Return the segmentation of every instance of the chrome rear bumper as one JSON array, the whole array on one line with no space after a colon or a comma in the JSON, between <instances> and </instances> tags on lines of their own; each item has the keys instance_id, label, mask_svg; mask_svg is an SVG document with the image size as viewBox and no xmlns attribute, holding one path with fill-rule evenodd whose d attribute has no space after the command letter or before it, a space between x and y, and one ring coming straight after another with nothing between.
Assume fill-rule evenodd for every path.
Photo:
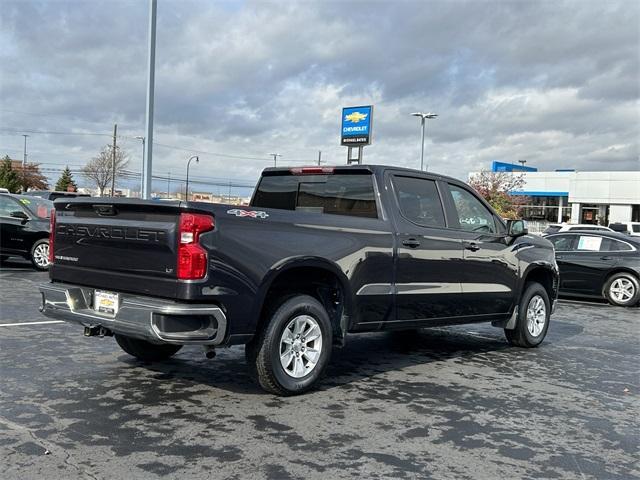
<instances>
[{"instance_id":1,"label":"chrome rear bumper","mask_svg":"<svg viewBox=\"0 0 640 480\"><path fill-rule=\"evenodd\" d=\"M94 288L61 283L48 283L40 285L42 300L40 310L46 317L77 323L86 327L101 326L114 333L141 339L154 343L219 345L224 341L227 328L226 316L220 307L209 304L189 304L151 297L119 293L119 307L115 316L97 312L92 308Z\"/></svg>"}]
</instances>

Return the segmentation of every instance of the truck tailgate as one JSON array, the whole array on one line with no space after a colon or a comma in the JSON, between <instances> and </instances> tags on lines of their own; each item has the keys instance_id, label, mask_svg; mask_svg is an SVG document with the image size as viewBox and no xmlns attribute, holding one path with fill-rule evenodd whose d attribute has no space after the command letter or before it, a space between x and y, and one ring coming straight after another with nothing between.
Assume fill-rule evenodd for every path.
<instances>
[{"instance_id":1,"label":"truck tailgate","mask_svg":"<svg viewBox=\"0 0 640 480\"><path fill-rule=\"evenodd\" d=\"M109 289L139 293L154 292L162 296L173 296L177 282L176 265L177 236L179 217L181 211L179 203L166 204L155 201L133 201L129 199L94 199L59 200L55 202L56 216L53 253L54 259L50 274L52 280L70 282Z\"/></svg>"}]
</instances>

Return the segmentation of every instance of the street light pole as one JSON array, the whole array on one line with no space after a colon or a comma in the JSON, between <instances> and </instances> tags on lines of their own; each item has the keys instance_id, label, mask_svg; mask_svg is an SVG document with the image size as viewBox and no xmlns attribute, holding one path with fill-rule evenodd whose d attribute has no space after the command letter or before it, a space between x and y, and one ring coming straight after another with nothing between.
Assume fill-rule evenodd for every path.
<instances>
[{"instance_id":1,"label":"street light pole","mask_svg":"<svg viewBox=\"0 0 640 480\"><path fill-rule=\"evenodd\" d=\"M138 136L134 137L142 141L142 160L141 181L141 198L144 198L143 193L144 189L145 175L145 137L143 136Z\"/></svg>"},{"instance_id":2,"label":"street light pole","mask_svg":"<svg viewBox=\"0 0 640 480\"><path fill-rule=\"evenodd\" d=\"M191 161L194 159L196 160L196 163L199 163L199 157L194 155L194 156L190 157L187 164L186 179L185 200L188 201L189 197L189 192L188 187L189 189L189 169Z\"/></svg>"},{"instance_id":3,"label":"street light pole","mask_svg":"<svg viewBox=\"0 0 640 480\"><path fill-rule=\"evenodd\" d=\"M146 139L148 144L146 150L146 156L144 160L142 183L142 198L149 199L152 188L152 165L153 131L154 101L155 71L156 24L157 0L149 0L149 28L148 51L148 76L146 102Z\"/></svg>"},{"instance_id":4,"label":"street light pole","mask_svg":"<svg viewBox=\"0 0 640 480\"><path fill-rule=\"evenodd\" d=\"M422 132L421 147L421 159L420 170L423 171L428 170L428 165L425 170L424 163L424 149L425 137L426 119L432 119L437 118L438 114L432 113L415 112L410 115L416 116L421 118L421 128Z\"/></svg>"},{"instance_id":5,"label":"street light pole","mask_svg":"<svg viewBox=\"0 0 640 480\"><path fill-rule=\"evenodd\" d=\"M22 163L23 168L23 170L26 165L27 161L27 138L30 136L28 135L24 134L22 135L24 138L24 142L23 161L23 165Z\"/></svg>"}]
</instances>

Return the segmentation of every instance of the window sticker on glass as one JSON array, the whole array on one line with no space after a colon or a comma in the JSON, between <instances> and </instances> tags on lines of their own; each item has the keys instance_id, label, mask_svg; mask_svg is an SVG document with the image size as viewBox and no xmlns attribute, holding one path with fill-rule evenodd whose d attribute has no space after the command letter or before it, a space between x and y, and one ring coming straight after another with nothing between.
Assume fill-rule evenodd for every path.
<instances>
[{"instance_id":1,"label":"window sticker on glass","mask_svg":"<svg viewBox=\"0 0 640 480\"><path fill-rule=\"evenodd\" d=\"M580 236L578 244L578 250L599 251L602 241L602 237L588 236Z\"/></svg>"}]
</instances>

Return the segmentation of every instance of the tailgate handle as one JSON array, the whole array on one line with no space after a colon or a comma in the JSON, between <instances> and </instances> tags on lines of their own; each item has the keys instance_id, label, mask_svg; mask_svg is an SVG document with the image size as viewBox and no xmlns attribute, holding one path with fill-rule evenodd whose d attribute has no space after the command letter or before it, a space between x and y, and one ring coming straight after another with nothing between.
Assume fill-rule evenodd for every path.
<instances>
[{"instance_id":1,"label":"tailgate handle","mask_svg":"<svg viewBox=\"0 0 640 480\"><path fill-rule=\"evenodd\" d=\"M408 247L411 248L418 248L416 247L420 246L420 242L414 238L409 238L411 239L403 240L402 243L403 245Z\"/></svg>"},{"instance_id":2,"label":"tailgate handle","mask_svg":"<svg viewBox=\"0 0 640 480\"><path fill-rule=\"evenodd\" d=\"M94 210L98 215L103 216L113 216L117 213L115 208L114 205L93 205Z\"/></svg>"}]
</instances>

